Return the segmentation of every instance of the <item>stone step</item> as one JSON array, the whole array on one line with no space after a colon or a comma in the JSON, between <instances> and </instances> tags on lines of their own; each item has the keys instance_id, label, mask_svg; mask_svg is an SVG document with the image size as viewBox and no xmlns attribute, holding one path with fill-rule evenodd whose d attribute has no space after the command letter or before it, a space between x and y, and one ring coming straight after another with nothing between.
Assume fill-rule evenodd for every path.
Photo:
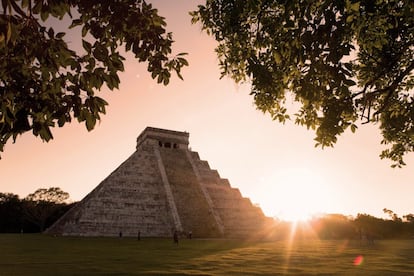
<instances>
[{"instance_id":1,"label":"stone step","mask_svg":"<svg viewBox=\"0 0 414 276\"><path fill-rule=\"evenodd\" d=\"M189 161L186 156L186 152L182 150L167 149L160 150L161 155L172 190L184 232L192 232L194 237L211 237L220 236L217 226L206 199L201 189L196 176Z\"/></svg>"}]
</instances>

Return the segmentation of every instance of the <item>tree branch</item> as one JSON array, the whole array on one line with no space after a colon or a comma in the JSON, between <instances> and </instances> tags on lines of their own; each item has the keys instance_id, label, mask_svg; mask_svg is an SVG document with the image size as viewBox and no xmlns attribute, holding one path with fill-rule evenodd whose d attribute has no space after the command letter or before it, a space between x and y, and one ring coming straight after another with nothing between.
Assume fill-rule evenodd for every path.
<instances>
[{"instance_id":1,"label":"tree branch","mask_svg":"<svg viewBox=\"0 0 414 276\"><path fill-rule=\"evenodd\" d=\"M365 84L363 90L351 96L353 99L363 94L363 102L364 100L363 106L364 105L361 116L361 119L367 119L363 124L369 123L371 118L371 112L372 98L381 94L388 93L382 105L372 116L375 117L382 113L388 105L390 99L393 93L406 76L409 75L412 70L414 70L414 61L412 61L410 65L388 86L368 93L366 91L374 82L376 80L384 74L382 72ZM368 106L368 113L369 114L365 115L366 107ZM368 105L367 104L368 101Z\"/></svg>"},{"instance_id":2,"label":"tree branch","mask_svg":"<svg viewBox=\"0 0 414 276\"><path fill-rule=\"evenodd\" d=\"M389 100L390 99L393 92L397 88L399 84L404 78L405 77L410 74L411 71L414 70L414 61L412 61L410 65L403 72L403 73L398 76L391 85L387 87L373 92L379 92L379 94L381 94L388 91L388 93L385 99L383 104L373 115L373 116L377 116L384 111L384 109L388 106Z\"/></svg>"}]
</instances>

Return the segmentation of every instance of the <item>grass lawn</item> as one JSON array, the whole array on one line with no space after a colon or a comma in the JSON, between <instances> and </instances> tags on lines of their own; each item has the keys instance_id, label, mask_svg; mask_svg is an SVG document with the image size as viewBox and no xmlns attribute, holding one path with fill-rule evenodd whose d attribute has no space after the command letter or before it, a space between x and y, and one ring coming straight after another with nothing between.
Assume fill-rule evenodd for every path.
<instances>
[{"instance_id":1,"label":"grass lawn","mask_svg":"<svg viewBox=\"0 0 414 276\"><path fill-rule=\"evenodd\" d=\"M414 240L376 241L374 245L362 244L358 241L298 241L291 243L287 241L259 242L246 242L234 240L181 240L178 246L173 244L172 239L143 239L139 241L132 238L94 238L54 237L37 234L0 234L0 275L135 275L277 275L281 274L300 275L405 275L414 274Z\"/></svg>"}]
</instances>

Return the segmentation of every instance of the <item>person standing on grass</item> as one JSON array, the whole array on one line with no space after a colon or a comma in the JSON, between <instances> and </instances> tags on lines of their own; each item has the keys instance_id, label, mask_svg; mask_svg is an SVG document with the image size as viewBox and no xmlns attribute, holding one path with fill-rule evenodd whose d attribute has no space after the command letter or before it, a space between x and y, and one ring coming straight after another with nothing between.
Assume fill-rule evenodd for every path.
<instances>
[{"instance_id":1,"label":"person standing on grass","mask_svg":"<svg viewBox=\"0 0 414 276\"><path fill-rule=\"evenodd\" d=\"M178 245L178 233L175 229L173 236L174 243Z\"/></svg>"}]
</instances>

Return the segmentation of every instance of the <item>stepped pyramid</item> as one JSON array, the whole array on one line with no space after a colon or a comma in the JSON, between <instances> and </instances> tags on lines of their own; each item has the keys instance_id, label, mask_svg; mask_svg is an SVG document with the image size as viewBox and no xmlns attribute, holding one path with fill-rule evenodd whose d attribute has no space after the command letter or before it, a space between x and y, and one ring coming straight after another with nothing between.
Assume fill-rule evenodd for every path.
<instances>
[{"instance_id":1,"label":"stepped pyramid","mask_svg":"<svg viewBox=\"0 0 414 276\"><path fill-rule=\"evenodd\" d=\"M189 150L189 133L148 127L137 138L136 151L90 193L57 221L45 232L51 234L78 236L116 236L122 232L123 236L137 236L139 231L141 237L171 237L174 230L183 233L192 232L193 237L230 237L235 238L256 236L262 234L269 220L259 207L253 205L248 198L243 198L238 189L231 187L229 181L221 178L216 170L210 169L208 162L200 160L198 153Z\"/></svg>"}]
</instances>

